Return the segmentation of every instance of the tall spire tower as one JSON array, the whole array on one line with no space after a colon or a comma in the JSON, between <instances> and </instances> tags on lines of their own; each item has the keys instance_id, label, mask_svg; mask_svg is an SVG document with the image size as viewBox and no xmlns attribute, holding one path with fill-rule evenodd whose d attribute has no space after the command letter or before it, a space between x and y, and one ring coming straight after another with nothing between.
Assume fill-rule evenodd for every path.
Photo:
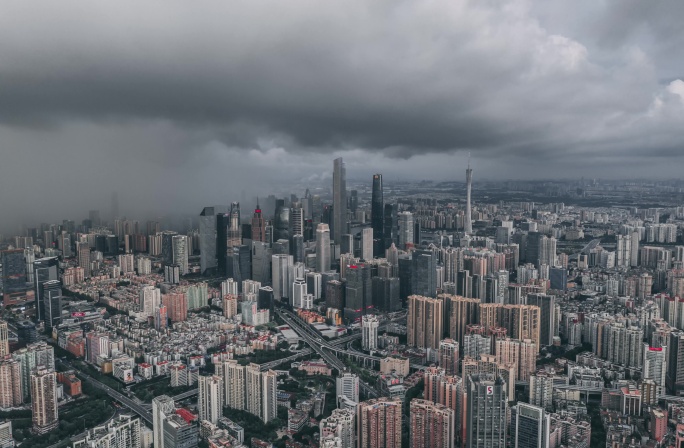
<instances>
[{"instance_id":1,"label":"tall spire tower","mask_svg":"<svg viewBox=\"0 0 684 448\"><path fill-rule=\"evenodd\" d=\"M464 230L466 234L472 234L472 227L471 204L471 198L472 176L472 170L470 166L470 153L468 159L468 166L466 172L466 192L467 196L466 213L465 221Z\"/></svg>"}]
</instances>

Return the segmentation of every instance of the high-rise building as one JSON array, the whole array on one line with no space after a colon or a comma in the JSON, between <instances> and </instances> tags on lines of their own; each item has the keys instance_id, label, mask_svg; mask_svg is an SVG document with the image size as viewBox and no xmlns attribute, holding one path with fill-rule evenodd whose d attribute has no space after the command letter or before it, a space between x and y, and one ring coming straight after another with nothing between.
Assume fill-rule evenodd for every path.
<instances>
[{"instance_id":1,"label":"high-rise building","mask_svg":"<svg viewBox=\"0 0 684 448\"><path fill-rule=\"evenodd\" d=\"M273 288L274 300L276 301L280 301L284 298L289 298L290 294L290 288L291 284L290 277L290 271L293 264L293 258L291 255L275 254L272 257L272 279L271 283Z\"/></svg>"},{"instance_id":2,"label":"high-rise building","mask_svg":"<svg viewBox=\"0 0 684 448\"><path fill-rule=\"evenodd\" d=\"M468 165L466 172L466 214L464 224L464 232L467 234L472 234L472 223L471 200L472 178L472 170L470 167L470 159Z\"/></svg>"},{"instance_id":3,"label":"high-rise building","mask_svg":"<svg viewBox=\"0 0 684 448\"><path fill-rule=\"evenodd\" d=\"M36 312L36 321L39 322L45 320L42 296L41 295L43 291L42 286L45 282L58 280L58 261L57 257L48 257L35 260L34 265L34 288ZM88 272L90 268L90 262L88 261ZM90 252L88 247L88 260Z\"/></svg>"},{"instance_id":4,"label":"high-rise building","mask_svg":"<svg viewBox=\"0 0 684 448\"><path fill-rule=\"evenodd\" d=\"M379 321L376 315L364 315L362 318L362 345L363 349L369 351L377 349L378 333Z\"/></svg>"},{"instance_id":5,"label":"high-rise building","mask_svg":"<svg viewBox=\"0 0 684 448\"><path fill-rule=\"evenodd\" d=\"M330 239L330 230L328 224L322 223L318 223L316 231L316 270L320 273L329 271L331 266Z\"/></svg>"},{"instance_id":6,"label":"high-rise building","mask_svg":"<svg viewBox=\"0 0 684 448\"><path fill-rule=\"evenodd\" d=\"M237 360L228 360L223 362L223 371L225 391L225 406L240 410L245 410L245 366L238 364Z\"/></svg>"},{"instance_id":7,"label":"high-rise building","mask_svg":"<svg viewBox=\"0 0 684 448\"><path fill-rule=\"evenodd\" d=\"M88 431L85 439L74 442L73 448L90 448L141 447L141 429L140 418L130 415L124 414L118 416L111 420L104 426L98 426Z\"/></svg>"},{"instance_id":8,"label":"high-rise building","mask_svg":"<svg viewBox=\"0 0 684 448\"><path fill-rule=\"evenodd\" d=\"M394 448L401 445L402 400L398 397L394 398L378 398L359 403L357 413L357 448Z\"/></svg>"},{"instance_id":9,"label":"high-rise building","mask_svg":"<svg viewBox=\"0 0 684 448\"><path fill-rule=\"evenodd\" d=\"M39 285L42 313L41 313L47 329L53 328L61 323L62 305L62 295L61 282L58 280L48 280L50 281L41 282Z\"/></svg>"},{"instance_id":10,"label":"high-rise building","mask_svg":"<svg viewBox=\"0 0 684 448\"><path fill-rule=\"evenodd\" d=\"M480 299L468 298L456 295L442 294L438 298L444 301L446 310L445 313L446 317L445 322L450 338L462 344L466 329L468 325L479 323L479 313Z\"/></svg>"},{"instance_id":11,"label":"high-rise building","mask_svg":"<svg viewBox=\"0 0 684 448\"><path fill-rule=\"evenodd\" d=\"M224 390L223 377L216 375L210 376L199 376L198 387L198 403L199 417L201 421L206 420L216 424L222 415L224 403Z\"/></svg>"},{"instance_id":12,"label":"high-rise building","mask_svg":"<svg viewBox=\"0 0 684 448\"><path fill-rule=\"evenodd\" d=\"M216 216L216 255L217 263L216 265L217 271L220 275L224 275L226 271L226 262L228 251L228 228L230 224L230 215L225 213L218 213Z\"/></svg>"},{"instance_id":13,"label":"high-rise building","mask_svg":"<svg viewBox=\"0 0 684 448\"><path fill-rule=\"evenodd\" d=\"M429 297L435 297L437 292L436 267L436 256L430 251L417 250L413 252L411 260L411 294Z\"/></svg>"},{"instance_id":14,"label":"high-rise building","mask_svg":"<svg viewBox=\"0 0 684 448\"><path fill-rule=\"evenodd\" d=\"M148 316L153 317L156 309L158 308L161 303L161 293L160 289L156 288L152 285L147 285L140 288L139 298L139 302L141 310Z\"/></svg>"},{"instance_id":15,"label":"high-rise building","mask_svg":"<svg viewBox=\"0 0 684 448\"><path fill-rule=\"evenodd\" d=\"M54 369L54 348L45 342L41 341L28 345L24 348L12 352L12 358L19 362L21 369L21 389L24 396L24 401L28 400L30 396L31 373L37 366L45 366L49 369Z\"/></svg>"},{"instance_id":16,"label":"high-rise building","mask_svg":"<svg viewBox=\"0 0 684 448\"><path fill-rule=\"evenodd\" d=\"M193 423L187 421L177 414L173 413L166 418L163 422L164 443L164 447L185 448L194 448L198 446L199 436L198 426Z\"/></svg>"},{"instance_id":17,"label":"high-rise building","mask_svg":"<svg viewBox=\"0 0 684 448\"><path fill-rule=\"evenodd\" d=\"M353 411L346 409L335 409L330 416L321 420L319 427L320 431L321 447L325 446L324 443L330 443L328 441L337 439L336 445L328 445L337 448L355 448L355 423L356 417Z\"/></svg>"},{"instance_id":18,"label":"high-rise building","mask_svg":"<svg viewBox=\"0 0 684 448\"><path fill-rule=\"evenodd\" d=\"M10 358L0 359L0 408L4 409L22 406L24 399L21 365L17 360Z\"/></svg>"},{"instance_id":19,"label":"high-rise building","mask_svg":"<svg viewBox=\"0 0 684 448\"><path fill-rule=\"evenodd\" d=\"M334 160L333 181L333 219L332 236L334 241L339 244L342 235L347 233L347 202L346 179L346 169L345 164L342 158L338 158Z\"/></svg>"},{"instance_id":20,"label":"high-rise building","mask_svg":"<svg viewBox=\"0 0 684 448\"><path fill-rule=\"evenodd\" d=\"M179 266L181 276L182 275L186 275L188 272L188 243L187 236L183 235L173 235L172 240L172 262L171 264Z\"/></svg>"},{"instance_id":21,"label":"high-rise building","mask_svg":"<svg viewBox=\"0 0 684 448\"><path fill-rule=\"evenodd\" d=\"M273 223L273 241L282 240L290 241L290 209L286 207L283 199L276 199L275 213Z\"/></svg>"},{"instance_id":22,"label":"high-rise building","mask_svg":"<svg viewBox=\"0 0 684 448\"><path fill-rule=\"evenodd\" d=\"M443 369L447 375L458 375L459 357L459 343L452 339L448 338L440 341L439 346L439 366Z\"/></svg>"},{"instance_id":23,"label":"high-rise building","mask_svg":"<svg viewBox=\"0 0 684 448\"><path fill-rule=\"evenodd\" d=\"M359 403L359 379L356 374L349 372L343 372L336 378L336 394L338 403L338 407L340 407L340 397L343 396L352 402Z\"/></svg>"},{"instance_id":24,"label":"high-rise building","mask_svg":"<svg viewBox=\"0 0 684 448\"><path fill-rule=\"evenodd\" d=\"M38 366L31 374L31 388L32 412L33 430L38 434L44 434L58 427L59 422L58 417L56 375L53 369L49 369L44 366Z\"/></svg>"},{"instance_id":25,"label":"high-rise building","mask_svg":"<svg viewBox=\"0 0 684 448\"><path fill-rule=\"evenodd\" d=\"M242 245L242 234L240 212L240 207L239 202L233 202L230 209L228 226L227 233L227 250L233 247Z\"/></svg>"},{"instance_id":26,"label":"high-rise building","mask_svg":"<svg viewBox=\"0 0 684 448\"><path fill-rule=\"evenodd\" d=\"M251 237L252 241L261 242L266 242L266 228L265 221L262 215L262 211L260 207L257 198L257 205L254 211L253 216L251 222Z\"/></svg>"},{"instance_id":27,"label":"high-rise building","mask_svg":"<svg viewBox=\"0 0 684 448\"><path fill-rule=\"evenodd\" d=\"M652 347L647 343L643 343L643 360L642 379L651 379L657 384L657 396L664 394L665 390L668 363L667 362L668 358L667 353L669 348L665 345L658 347Z\"/></svg>"},{"instance_id":28,"label":"high-rise building","mask_svg":"<svg viewBox=\"0 0 684 448\"><path fill-rule=\"evenodd\" d=\"M21 291L26 289L27 278L24 257L24 249L8 250L0 251L0 280L1 290L6 294Z\"/></svg>"},{"instance_id":29,"label":"high-rise building","mask_svg":"<svg viewBox=\"0 0 684 448\"><path fill-rule=\"evenodd\" d=\"M443 304L442 300L416 295L410 295L408 301L407 334L408 332L407 342L409 346L438 350L440 341L443 334Z\"/></svg>"},{"instance_id":30,"label":"high-rise building","mask_svg":"<svg viewBox=\"0 0 684 448\"><path fill-rule=\"evenodd\" d=\"M385 312L393 312L401 310L402 304L400 298L400 279L395 277L389 278L385 278L377 276L372 278L372 292L373 304L375 308Z\"/></svg>"},{"instance_id":31,"label":"high-rise building","mask_svg":"<svg viewBox=\"0 0 684 448\"><path fill-rule=\"evenodd\" d=\"M166 265L174 264L173 260L174 256L173 249L173 237L178 235L177 232L171 231L162 231L161 234L162 242L161 253L163 264Z\"/></svg>"},{"instance_id":32,"label":"high-rise building","mask_svg":"<svg viewBox=\"0 0 684 448\"><path fill-rule=\"evenodd\" d=\"M399 244L398 233L399 235L398 218L398 208L396 204L385 204L384 209L384 228L383 232L384 242L384 248L386 249L390 248L392 244L397 245Z\"/></svg>"},{"instance_id":33,"label":"high-rise building","mask_svg":"<svg viewBox=\"0 0 684 448\"><path fill-rule=\"evenodd\" d=\"M382 173L373 175L371 205L371 225L376 243L373 251L377 254L381 254L384 249L384 205L383 188Z\"/></svg>"},{"instance_id":34,"label":"high-rise building","mask_svg":"<svg viewBox=\"0 0 684 448\"><path fill-rule=\"evenodd\" d=\"M83 268L83 276L86 278L90 278L90 245L83 243L78 243L78 266Z\"/></svg>"},{"instance_id":35,"label":"high-rise building","mask_svg":"<svg viewBox=\"0 0 684 448\"><path fill-rule=\"evenodd\" d=\"M361 247L361 259L365 261L369 261L373 260L374 252L374 232L372 228L365 228L362 230Z\"/></svg>"},{"instance_id":36,"label":"high-rise building","mask_svg":"<svg viewBox=\"0 0 684 448\"><path fill-rule=\"evenodd\" d=\"M446 406L426 400L414 399L410 403L410 447L415 448L454 448L455 424L455 414L453 410Z\"/></svg>"},{"instance_id":37,"label":"high-rise building","mask_svg":"<svg viewBox=\"0 0 684 448\"><path fill-rule=\"evenodd\" d=\"M175 406L174 401L171 397L164 395L156 396L152 401L153 434L153 444L154 448L164 448L172 445L167 445L165 442L165 437L164 424L166 420L174 414Z\"/></svg>"},{"instance_id":38,"label":"high-rise building","mask_svg":"<svg viewBox=\"0 0 684 448\"><path fill-rule=\"evenodd\" d=\"M549 446L550 420L544 409L524 402L519 402L514 409L513 415L514 421L511 428L515 442L514 448L545 448Z\"/></svg>"},{"instance_id":39,"label":"high-rise building","mask_svg":"<svg viewBox=\"0 0 684 448\"><path fill-rule=\"evenodd\" d=\"M9 345L9 338L8 325L6 321L0 319L0 359L10 354Z\"/></svg>"},{"instance_id":40,"label":"high-rise building","mask_svg":"<svg viewBox=\"0 0 684 448\"><path fill-rule=\"evenodd\" d=\"M344 315L347 320L354 320L359 318L366 313L368 308L372 306L372 285L370 267L364 264L355 264L347 267L346 271L345 304Z\"/></svg>"},{"instance_id":41,"label":"high-rise building","mask_svg":"<svg viewBox=\"0 0 684 448\"><path fill-rule=\"evenodd\" d=\"M400 249L406 249L408 244L413 245L414 241L414 222L412 213L407 211L397 213L398 229L398 241Z\"/></svg>"},{"instance_id":42,"label":"high-rise building","mask_svg":"<svg viewBox=\"0 0 684 448\"><path fill-rule=\"evenodd\" d=\"M250 248L246 245L240 245L238 246L232 246L228 251L226 261L226 270L225 275L230 278L233 278L238 284L240 290L243 281L250 279L252 278L251 269L252 266Z\"/></svg>"},{"instance_id":43,"label":"high-rise building","mask_svg":"<svg viewBox=\"0 0 684 448\"><path fill-rule=\"evenodd\" d=\"M540 310L539 329L541 346L552 346L554 337L558 335L558 326L556 320L556 305L555 296L543 294L536 294L528 294L526 299L527 305L539 306Z\"/></svg>"},{"instance_id":44,"label":"high-rise building","mask_svg":"<svg viewBox=\"0 0 684 448\"><path fill-rule=\"evenodd\" d=\"M217 221L214 207L205 207L200 214L199 222L200 270L204 275L208 270L216 268L216 245Z\"/></svg>"},{"instance_id":45,"label":"high-rise building","mask_svg":"<svg viewBox=\"0 0 684 448\"><path fill-rule=\"evenodd\" d=\"M164 294L161 297L162 304L167 308L167 317L173 322L181 322L187 320L188 303L186 294L182 292L172 293Z\"/></svg>"},{"instance_id":46,"label":"high-rise building","mask_svg":"<svg viewBox=\"0 0 684 448\"><path fill-rule=\"evenodd\" d=\"M466 435L468 448L505 448L507 432L507 399L505 382L501 377L484 374L475 374L467 378Z\"/></svg>"},{"instance_id":47,"label":"high-rise building","mask_svg":"<svg viewBox=\"0 0 684 448\"><path fill-rule=\"evenodd\" d=\"M518 367L517 378L521 381L528 381L529 377L535 370L535 364L538 351L537 345L532 340L528 339L520 340L506 338L496 340L496 352L497 362L504 364L514 364Z\"/></svg>"}]
</instances>

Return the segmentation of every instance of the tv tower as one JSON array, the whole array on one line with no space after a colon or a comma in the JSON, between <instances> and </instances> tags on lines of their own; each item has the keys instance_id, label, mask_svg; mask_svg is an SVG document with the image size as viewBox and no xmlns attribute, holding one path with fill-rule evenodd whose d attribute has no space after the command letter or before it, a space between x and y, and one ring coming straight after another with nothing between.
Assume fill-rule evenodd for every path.
<instances>
[{"instance_id":1,"label":"tv tower","mask_svg":"<svg viewBox=\"0 0 684 448\"><path fill-rule=\"evenodd\" d=\"M466 234L472 234L472 228L471 205L471 198L472 176L472 170L470 166L470 152L468 158L468 166L466 172L466 183L467 181L466 190L467 195L466 214L465 221L464 230Z\"/></svg>"}]
</instances>

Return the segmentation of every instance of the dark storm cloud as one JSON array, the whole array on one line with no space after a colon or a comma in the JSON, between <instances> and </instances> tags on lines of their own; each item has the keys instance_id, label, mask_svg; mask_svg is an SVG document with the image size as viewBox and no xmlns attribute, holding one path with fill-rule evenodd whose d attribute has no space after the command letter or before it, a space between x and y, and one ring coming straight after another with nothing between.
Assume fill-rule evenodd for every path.
<instances>
[{"instance_id":1,"label":"dark storm cloud","mask_svg":"<svg viewBox=\"0 0 684 448\"><path fill-rule=\"evenodd\" d=\"M202 130L201 137L212 136L231 147L263 148L264 143L296 151L329 151L359 148L384 151L389 157L407 157L429 151L495 150L502 155L536 155L553 158L563 151L638 149L624 144L634 139L623 133L668 132L667 117L648 116L654 97L672 95L657 82L657 70L642 49L616 49L636 23L670 23L672 14L661 6L622 8L620 2L609 2L606 7L616 18L597 20L607 32L596 41L608 41L616 55L609 65L598 65L581 42L555 34L533 18L526 2L387 1L331 3L301 0L285 2L119 2L112 4L67 1L40 4L41 14L35 14L37 3L11 2L0 19L0 121L17 126L58 125L65 120L169 120L180 128ZM681 107L669 111L681 118ZM654 39L666 32L658 29Z\"/></svg>"},{"instance_id":2,"label":"dark storm cloud","mask_svg":"<svg viewBox=\"0 0 684 448\"><path fill-rule=\"evenodd\" d=\"M112 191L118 191L122 207L132 212L197 211L201 205L234 201L243 189L254 195L270 192L279 179L328 179L332 157L344 156L350 177L382 172L387 176L462 180L466 154L471 150L478 179L568 176L680 176L684 122L684 61L680 55L684 37L680 24L684 3L679 0L653 2L580 0L572 2L414 0L284 1L74 1L44 2L4 1L0 10L0 192L21 186L22 195L0 195L0 208L18 216L67 218L108 202Z\"/></svg>"}]
</instances>

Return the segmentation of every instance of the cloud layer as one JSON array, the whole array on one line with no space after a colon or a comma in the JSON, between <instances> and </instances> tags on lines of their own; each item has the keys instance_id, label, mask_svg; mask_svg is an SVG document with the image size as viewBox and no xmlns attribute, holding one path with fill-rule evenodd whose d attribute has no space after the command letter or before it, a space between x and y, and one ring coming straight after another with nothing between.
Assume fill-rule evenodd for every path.
<instances>
[{"instance_id":1,"label":"cloud layer","mask_svg":"<svg viewBox=\"0 0 684 448\"><path fill-rule=\"evenodd\" d=\"M231 157L213 159L228 171L249 161L256 169L280 153L309 162L293 176L319 173L331 154L369 154L382 165L369 171L390 171L397 165L397 174L423 176L435 169L422 162L424 155L471 151L492 176L516 177L540 170L507 171L513 165L543 164L545 175L578 173L588 165L613 161L611 176L634 175L629 167L639 158L658 159L669 175L676 175L670 160L681 157L684 132L684 70L680 53L684 40L679 19L684 15L684 2L672 0L653 3L631 0L562 2L421 0L417 1L351 0L342 3L301 0L282 2L248 1L121 1L114 3L66 0L58 2L9 1L4 4L0 22L0 130L0 154L51 179L51 173L36 166L36 161L72 158L69 170L91 171L105 161L130 176L130 160L177 178L178 186L199 196L200 190L177 173L187 173L194 179L207 177L195 161L213 150ZM155 190L162 176L146 180L136 178L140 191ZM414 170L403 169L403 159L409 159ZM7 163L1 163L0 175L7 174ZM30 156L16 155L19 147Z\"/></svg>"}]
</instances>

